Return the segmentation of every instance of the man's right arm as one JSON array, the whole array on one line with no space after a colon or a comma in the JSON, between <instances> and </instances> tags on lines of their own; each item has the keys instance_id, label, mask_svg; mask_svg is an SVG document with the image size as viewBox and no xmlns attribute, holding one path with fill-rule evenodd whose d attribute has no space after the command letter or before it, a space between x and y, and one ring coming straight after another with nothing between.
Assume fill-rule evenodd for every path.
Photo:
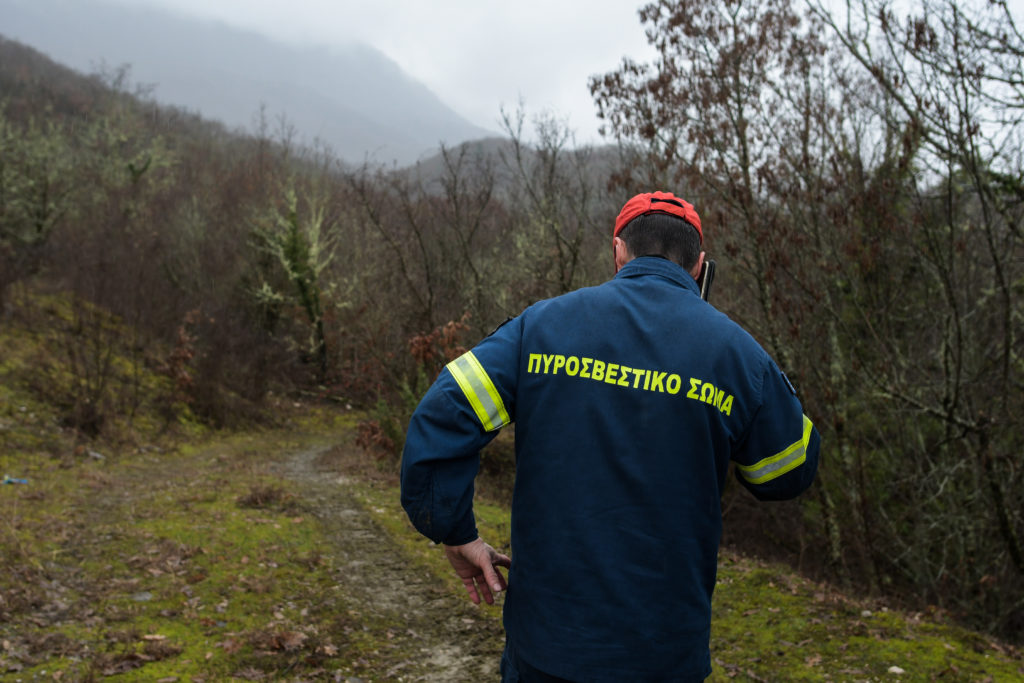
<instances>
[{"instance_id":1,"label":"man's right arm","mask_svg":"<svg viewBox=\"0 0 1024 683\"><path fill-rule=\"evenodd\" d=\"M479 451L493 435L485 434L473 420L472 412L455 394L460 390L446 368L420 402L408 426L401 467L401 502L410 520L419 532L437 543L460 545L474 540L477 535L472 503L475 477L478 469Z\"/></svg>"},{"instance_id":2,"label":"man's right arm","mask_svg":"<svg viewBox=\"0 0 1024 683\"><path fill-rule=\"evenodd\" d=\"M479 464L479 452L514 415L513 399L518 368L521 321L515 319L486 338L476 347L448 364L420 402L408 426L401 468L402 503L411 521L419 531L436 542L454 546L466 544L476 538L476 528L472 509L474 480Z\"/></svg>"}]
</instances>

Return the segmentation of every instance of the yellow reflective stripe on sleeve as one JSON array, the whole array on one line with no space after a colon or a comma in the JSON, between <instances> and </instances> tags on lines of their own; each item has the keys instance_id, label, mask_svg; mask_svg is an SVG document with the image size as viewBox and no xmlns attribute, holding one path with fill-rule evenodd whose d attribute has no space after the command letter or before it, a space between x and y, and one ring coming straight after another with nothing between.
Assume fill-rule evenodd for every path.
<instances>
[{"instance_id":1,"label":"yellow reflective stripe on sleeve","mask_svg":"<svg viewBox=\"0 0 1024 683\"><path fill-rule=\"evenodd\" d=\"M803 415L803 431L802 438L779 453L764 459L752 465L747 466L737 465L742 477L752 484L761 484L772 480L794 469L805 462L807 449L813 426L808 417Z\"/></svg>"},{"instance_id":2,"label":"yellow reflective stripe on sleeve","mask_svg":"<svg viewBox=\"0 0 1024 683\"><path fill-rule=\"evenodd\" d=\"M459 385L480 421L485 431L494 431L509 423L510 419L498 391L482 366L472 352L468 352L446 365Z\"/></svg>"}]
</instances>

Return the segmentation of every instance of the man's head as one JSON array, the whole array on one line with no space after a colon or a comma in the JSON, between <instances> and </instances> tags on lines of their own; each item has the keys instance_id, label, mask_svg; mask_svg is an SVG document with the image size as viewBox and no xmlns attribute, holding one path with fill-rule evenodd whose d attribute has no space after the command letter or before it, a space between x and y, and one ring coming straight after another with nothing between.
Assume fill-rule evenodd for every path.
<instances>
[{"instance_id":1,"label":"man's head","mask_svg":"<svg viewBox=\"0 0 1024 683\"><path fill-rule=\"evenodd\" d=\"M615 258L616 272L626 263L634 258L642 256L658 256L676 263L689 272L696 278L700 271L704 255L700 248L703 236L700 219L692 205L668 192L654 192L636 195L625 204L616 221L613 236L613 247Z\"/></svg>"}]
</instances>

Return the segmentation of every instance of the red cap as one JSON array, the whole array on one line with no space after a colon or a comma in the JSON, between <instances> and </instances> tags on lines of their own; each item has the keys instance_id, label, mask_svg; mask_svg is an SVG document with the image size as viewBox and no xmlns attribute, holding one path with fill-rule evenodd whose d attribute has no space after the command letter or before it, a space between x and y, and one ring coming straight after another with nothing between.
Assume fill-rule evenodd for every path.
<instances>
[{"instance_id":1,"label":"red cap","mask_svg":"<svg viewBox=\"0 0 1024 683\"><path fill-rule=\"evenodd\" d=\"M671 192L657 192L638 194L626 202L615 222L613 237L618 236L623 227L635 218L639 216L651 213L664 213L684 219L688 222L697 230L701 244L703 237L700 219L692 204L674 196Z\"/></svg>"}]
</instances>

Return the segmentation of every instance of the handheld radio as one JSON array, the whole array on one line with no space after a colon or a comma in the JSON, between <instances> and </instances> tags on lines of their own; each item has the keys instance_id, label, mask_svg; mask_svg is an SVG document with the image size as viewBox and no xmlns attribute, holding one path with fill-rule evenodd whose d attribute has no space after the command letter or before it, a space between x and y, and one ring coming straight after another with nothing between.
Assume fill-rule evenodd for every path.
<instances>
[{"instance_id":1,"label":"handheld radio","mask_svg":"<svg viewBox=\"0 0 1024 683\"><path fill-rule=\"evenodd\" d=\"M715 276L716 262L712 259L705 259L697 283L700 288L700 294L701 298L707 301L709 297L710 289Z\"/></svg>"}]
</instances>

